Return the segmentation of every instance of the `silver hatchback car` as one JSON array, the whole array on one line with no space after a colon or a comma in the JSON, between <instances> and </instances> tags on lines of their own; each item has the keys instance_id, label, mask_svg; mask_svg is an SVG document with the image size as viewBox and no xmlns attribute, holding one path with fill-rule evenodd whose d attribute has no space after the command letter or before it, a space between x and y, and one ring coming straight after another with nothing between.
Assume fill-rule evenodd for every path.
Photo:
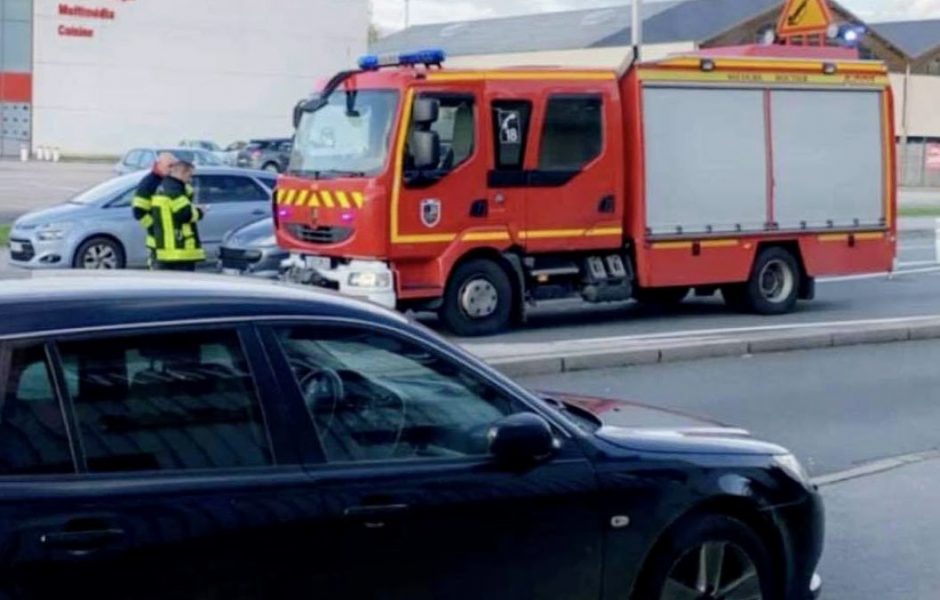
<instances>
[{"instance_id":1,"label":"silver hatchback car","mask_svg":"<svg viewBox=\"0 0 940 600\"><path fill-rule=\"evenodd\" d=\"M137 172L107 181L80 194L63 204L28 213L14 223L10 233L10 263L15 266L32 269L78 268L91 269L120 269L146 266L148 259L143 230L133 217L131 206L137 186L147 172ZM205 217L199 226L200 236L208 256L215 258L224 235L229 231L265 217L271 213L271 195L276 180L271 173L241 169L219 168L198 168L194 178L195 202L208 208Z\"/></svg>"}]
</instances>

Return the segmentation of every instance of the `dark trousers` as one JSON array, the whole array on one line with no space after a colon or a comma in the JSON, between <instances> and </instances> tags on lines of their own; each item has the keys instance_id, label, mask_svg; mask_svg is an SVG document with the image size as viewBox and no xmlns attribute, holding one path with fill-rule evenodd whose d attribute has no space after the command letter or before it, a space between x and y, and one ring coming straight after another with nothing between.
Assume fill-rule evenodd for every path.
<instances>
[{"instance_id":1,"label":"dark trousers","mask_svg":"<svg viewBox=\"0 0 940 600\"><path fill-rule=\"evenodd\" d=\"M151 270L160 271L196 272L197 262L171 262L151 261Z\"/></svg>"}]
</instances>

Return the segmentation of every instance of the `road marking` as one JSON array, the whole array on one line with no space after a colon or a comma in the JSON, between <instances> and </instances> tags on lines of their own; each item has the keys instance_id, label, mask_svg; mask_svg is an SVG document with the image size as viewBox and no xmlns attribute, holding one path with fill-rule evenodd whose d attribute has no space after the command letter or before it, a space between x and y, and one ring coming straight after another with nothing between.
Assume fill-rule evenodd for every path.
<instances>
[{"instance_id":1,"label":"road marking","mask_svg":"<svg viewBox=\"0 0 940 600\"><path fill-rule=\"evenodd\" d=\"M936 272L940 271L940 265L933 261L925 263L931 265L937 265L932 267L905 269L896 271L892 273L887 272L824 278L817 279L817 283L833 283L874 279L896 277L908 275L923 274Z\"/></svg>"},{"instance_id":2,"label":"road marking","mask_svg":"<svg viewBox=\"0 0 940 600\"><path fill-rule=\"evenodd\" d=\"M856 467L842 471L810 479L813 483L820 487L825 487L851 480L874 475L893 470L906 466L925 462L933 460L940 459L940 450L930 450L928 451L908 454L875 461Z\"/></svg>"}]
</instances>

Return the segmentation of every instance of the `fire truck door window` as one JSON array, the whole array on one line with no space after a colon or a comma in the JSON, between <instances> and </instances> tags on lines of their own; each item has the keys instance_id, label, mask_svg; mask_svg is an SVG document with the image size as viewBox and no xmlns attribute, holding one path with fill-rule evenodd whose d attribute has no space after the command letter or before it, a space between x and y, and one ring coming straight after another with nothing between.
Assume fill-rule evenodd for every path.
<instances>
[{"instance_id":1,"label":"fire truck door window","mask_svg":"<svg viewBox=\"0 0 940 600\"><path fill-rule=\"evenodd\" d=\"M495 156L495 169L502 171L518 171L523 169L525 160L525 153L532 109L532 104L527 101L493 101L492 110Z\"/></svg>"},{"instance_id":2,"label":"fire truck door window","mask_svg":"<svg viewBox=\"0 0 940 600\"><path fill-rule=\"evenodd\" d=\"M441 158L437 169L433 170L437 178L443 177L467 161L474 152L475 144L476 121L473 97L468 95L422 95L436 99L440 102L439 115L437 121L429 125L430 129L439 135L441 143ZM410 170L413 163L413 156L409 154L406 159L406 170ZM421 127L428 127L428 125L413 124L412 132Z\"/></svg>"},{"instance_id":3,"label":"fire truck door window","mask_svg":"<svg viewBox=\"0 0 940 600\"><path fill-rule=\"evenodd\" d=\"M548 102L543 126L539 162L539 171L554 171L577 172L600 155L603 145L602 100L600 96L566 96L561 95L551 97Z\"/></svg>"}]
</instances>

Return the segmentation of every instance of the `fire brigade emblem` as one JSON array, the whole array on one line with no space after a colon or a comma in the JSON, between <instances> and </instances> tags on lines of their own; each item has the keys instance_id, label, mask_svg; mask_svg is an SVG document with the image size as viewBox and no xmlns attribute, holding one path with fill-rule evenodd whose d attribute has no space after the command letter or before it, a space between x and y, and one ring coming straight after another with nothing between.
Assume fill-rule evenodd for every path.
<instances>
[{"instance_id":1,"label":"fire brigade emblem","mask_svg":"<svg viewBox=\"0 0 940 600\"><path fill-rule=\"evenodd\" d=\"M423 199L420 205L421 220L424 225L429 228L434 228L440 224L442 215L441 212L441 201L437 199Z\"/></svg>"}]
</instances>

